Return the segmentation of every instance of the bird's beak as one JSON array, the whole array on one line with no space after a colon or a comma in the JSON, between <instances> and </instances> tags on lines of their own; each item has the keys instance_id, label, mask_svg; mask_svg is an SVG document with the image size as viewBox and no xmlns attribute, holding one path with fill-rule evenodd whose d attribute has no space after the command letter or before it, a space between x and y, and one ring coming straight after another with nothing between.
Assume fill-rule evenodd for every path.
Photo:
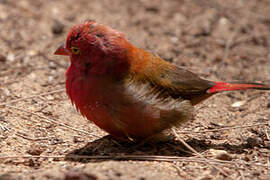
<instances>
[{"instance_id":1,"label":"bird's beak","mask_svg":"<svg viewBox=\"0 0 270 180\"><path fill-rule=\"evenodd\" d=\"M65 43L62 43L57 49L54 53L55 55L59 55L68 56L70 55L70 53L66 48L66 47Z\"/></svg>"}]
</instances>

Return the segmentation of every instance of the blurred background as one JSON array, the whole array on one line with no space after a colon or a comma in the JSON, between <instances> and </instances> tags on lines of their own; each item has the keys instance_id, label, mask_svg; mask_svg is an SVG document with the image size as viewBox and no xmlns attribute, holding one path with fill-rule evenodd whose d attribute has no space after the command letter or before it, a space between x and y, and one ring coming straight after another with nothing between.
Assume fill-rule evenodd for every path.
<instances>
[{"instance_id":1,"label":"blurred background","mask_svg":"<svg viewBox=\"0 0 270 180\"><path fill-rule=\"evenodd\" d=\"M91 173L93 177L117 179L165 179L207 177L214 178L224 177L210 168L202 169L198 163L185 163L186 169L180 170L183 177L179 176L179 170L173 166L183 167L183 161L175 164L154 162L120 162L110 161L82 164L78 162L59 161L51 158L29 159L17 158L28 155L63 156L72 151L85 146L89 142L96 142L90 145L91 154L98 155L110 154L117 155L119 148L106 141L97 142L105 133L79 115L69 101L65 93L65 72L69 62L67 58L54 56L53 53L60 43L64 41L70 28L88 19L92 19L98 22L112 27L123 32L132 43L139 47L147 50L171 62L184 67L198 74L202 77L214 80L240 80L270 83L270 0L166 0L65 0L0 0L0 149L2 160L0 156L0 177L19 178L41 177L46 179L48 174L53 178L64 178L68 168ZM178 131L197 151L204 152L214 147L223 149L236 156L237 160L246 158L247 163L257 157L258 162L264 164L269 160L270 141L269 136L270 100L269 93L254 91L238 92L220 94L208 100L198 107L195 120ZM244 167L240 170L234 167L224 169L234 178L239 177L242 171L243 177L252 179L256 177L269 178L269 161L267 167ZM201 134L181 134L181 130L195 131L228 125L234 126L255 124L265 123L261 126L256 126L252 128L232 130L221 132ZM136 154L142 153L166 155L183 155L175 149L171 149L167 147L155 148L145 149L134 152ZM18 157L9 159L9 155ZM126 153L125 148L121 153Z\"/></svg>"}]
</instances>

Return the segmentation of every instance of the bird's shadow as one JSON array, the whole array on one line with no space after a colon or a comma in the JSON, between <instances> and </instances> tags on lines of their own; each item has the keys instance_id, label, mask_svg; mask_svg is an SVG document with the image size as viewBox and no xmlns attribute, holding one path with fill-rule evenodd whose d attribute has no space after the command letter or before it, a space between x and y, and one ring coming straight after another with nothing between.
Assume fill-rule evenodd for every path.
<instances>
[{"instance_id":1,"label":"bird's shadow","mask_svg":"<svg viewBox=\"0 0 270 180\"><path fill-rule=\"evenodd\" d=\"M162 142L153 144L153 143L138 144L134 143L120 143L113 140L111 136L106 136L91 142L90 142L83 147L72 151L67 154L65 159L68 161L74 161L85 162L96 161L117 160L121 159L115 157L127 156L125 155L132 156L169 156L188 157L193 155L189 149L179 141L174 139L167 142ZM238 145L232 145L224 143L220 144L213 144L210 142L204 140L200 140L193 138L185 142L188 144L198 152L202 152L209 149L221 149L231 153L243 153L245 148L249 148L245 143ZM86 157L95 157L93 158L84 158ZM102 158L106 156L108 158Z\"/></svg>"}]
</instances>

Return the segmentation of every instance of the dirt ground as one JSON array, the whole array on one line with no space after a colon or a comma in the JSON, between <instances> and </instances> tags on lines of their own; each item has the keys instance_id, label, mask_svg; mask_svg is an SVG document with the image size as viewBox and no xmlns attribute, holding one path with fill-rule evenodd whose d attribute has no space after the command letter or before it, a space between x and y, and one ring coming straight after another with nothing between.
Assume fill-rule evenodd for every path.
<instances>
[{"instance_id":1,"label":"dirt ground","mask_svg":"<svg viewBox=\"0 0 270 180\"><path fill-rule=\"evenodd\" d=\"M253 91L222 93L214 96L197 106L195 120L175 130L178 135L171 142L140 146L114 143L103 131L79 115L71 104L65 93L65 71L69 64L65 58L54 56L53 52L63 40L71 27L88 19L92 19L124 32L131 42L139 47L146 49L165 59L199 74L205 78L213 80L240 80L270 83L270 0L203 0L199 1L193 0L90 0L46 0L0 0L0 180L25 179L79 180L96 179L134 179L139 180L162 179L270 179L270 92ZM194 155L179 141L180 137L203 156ZM84 155L85 157L71 158L75 155Z\"/></svg>"}]
</instances>

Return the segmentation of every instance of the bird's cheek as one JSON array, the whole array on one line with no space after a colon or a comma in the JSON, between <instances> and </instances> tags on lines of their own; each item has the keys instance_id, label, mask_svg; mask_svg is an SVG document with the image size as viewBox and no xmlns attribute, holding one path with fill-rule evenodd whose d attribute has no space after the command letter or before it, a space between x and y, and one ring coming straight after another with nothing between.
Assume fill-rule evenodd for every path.
<instances>
[{"instance_id":1,"label":"bird's cheek","mask_svg":"<svg viewBox=\"0 0 270 180\"><path fill-rule=\"evenodd\" d=\"M77 68L85 70L83 69L90 69L92 65L92 63L88 62L85 58L77 56L73 56L71 59L71 63Z\"/></svg>"},{"instance_id":2,"label":"bird's cheek","mask_svg":"<svg viewBox=\"0 0 270 180\"><path fill-rule=\"evenodd\" d=\"M79 58L74 56L73 54L70 59L71 59L71 64L77 68L79 68L80 67L82 63L81 63Z\"/></svg>"}]
</instances>

